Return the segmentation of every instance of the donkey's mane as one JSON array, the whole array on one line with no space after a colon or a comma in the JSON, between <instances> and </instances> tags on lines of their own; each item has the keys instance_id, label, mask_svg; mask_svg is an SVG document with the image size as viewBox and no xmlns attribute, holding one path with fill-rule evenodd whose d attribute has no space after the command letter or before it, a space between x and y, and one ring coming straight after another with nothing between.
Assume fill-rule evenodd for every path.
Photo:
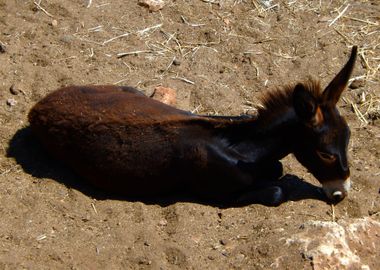
<instances>
[{"instance_id":1,"label":"donkey's mane","mask_svg":"<svg viewBox=\"0 0 380 270\"><path fill-rule=\"evenodd\" d=\"M278 116L287 111L291 108L293 108L293 92L296 85L286 85L286 86L269 91L263 94L260 99L261 101L261 105L258 109L258 118L266 122ZM307 91L308 91L319 101L322 97L322 93L319 81L310 78L305 82L301 83Z\"/></svg>"}]
</instances>

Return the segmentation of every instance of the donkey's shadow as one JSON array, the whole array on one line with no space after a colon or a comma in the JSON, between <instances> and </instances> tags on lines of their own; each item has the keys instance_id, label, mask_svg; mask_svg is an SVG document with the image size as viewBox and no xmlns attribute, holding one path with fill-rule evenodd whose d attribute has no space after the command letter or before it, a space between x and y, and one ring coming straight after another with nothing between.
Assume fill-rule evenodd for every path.
<instances>
[{"instance_id":1,"label":"donkey's shadow","mask_svg":"<svg viewBox=\"0 0 380 270\"><path fill-rule=\"evenodd\" d=\"M147 204L158 204L162 206L166 206L178 202L191 202L215 206L223 208L235 206L227 202L215 202L208 200L207 201L195 197L190 194L179 194L166 196L143 198L130 198L114 194L100 190L87 183L65 165L53 158L44 150L42 146L32 134L30 127L26 127L17 131L10 141L7 151L7 157L14 158L18 164L22 167L25 172L39 179L48 178L63 184L67 187L78 190L84 194L99 200L112 199L134 201L140 201ZM276 184L282 188L287 196L287 201L296 201L308 199L313 199L327 202L327 198L319 187L306 182L294 175L285 175Z\"/></svg>"}]
</instances>

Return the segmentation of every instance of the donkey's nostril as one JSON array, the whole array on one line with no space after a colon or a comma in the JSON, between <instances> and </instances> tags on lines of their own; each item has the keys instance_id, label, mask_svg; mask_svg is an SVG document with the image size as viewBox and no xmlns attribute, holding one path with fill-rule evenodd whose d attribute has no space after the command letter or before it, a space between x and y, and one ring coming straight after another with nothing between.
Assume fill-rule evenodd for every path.
<instances>
[{"instance_id":1,"label":"donkey's nostril","mask_svg":"<svg viewBox=\"0 0 380 270\"><path fill-rule=\"evenodd\" d=\"M325 194L330 202L337 203L343 200L348 194L348 192L350 188L350 182L349 178L343 181L341 180L326 181L328 182L323 183L323 189L325 193Z\"/></svg>"},{"instance_id":2,"label":"donkey's nostril","mask_svg":"<svg viewBox=\"0 0 380 270\"><path fill-rule=\"evenodd\" d=\"M339 201L343 199L343 197L344 197L342 192L340 191L336 191L332 194L335 201Z\"/></svg>"}]
</instances>

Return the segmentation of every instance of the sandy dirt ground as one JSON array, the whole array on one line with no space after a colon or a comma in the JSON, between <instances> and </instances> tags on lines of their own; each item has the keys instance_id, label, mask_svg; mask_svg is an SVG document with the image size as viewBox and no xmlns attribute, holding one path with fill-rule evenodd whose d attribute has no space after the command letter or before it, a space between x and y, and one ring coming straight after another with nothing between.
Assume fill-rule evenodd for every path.
<instances>
[{"instance_id":1,"label":"sandy dirt ground","mask_svg":"<svg viewBox=\"0 0 380 270\"><path fill-rule=\"evenodd\" d=\"M349 150L353 188L349 196L335 207L335 219L341 221L367 217L380 221L380 87L379 83L380 47L380 3L376 1L304 1L196 0L192 1L168 0L160 11L152 12L134 0L52 1L0 0L0 269L301 269L313 269L313 259L303 253L299 244L290 245L288 239L297 234L304 224L311 221L332 221L332 207L325 202L308 198L287 202L275 208L256 205L234 208L220 208L199 202L174 201L168 204L130 201L110 196L82 183L81 179L49 157L34 140L28 129L27 113L36 102L58 87L74 84L111 84L135 86L150 95L157 86L171 87L177 91L178 107L202 114L237 115L254 112L260 94L278 86L306 79L309 75L319 79L324 87L347 60L352 44L360 47L352 85L344 93L338 107L349 123L352 133ZM283 160L286 172L297 176L314 185L319 184L292 156ZM361 254L359 245L356 250L364 264L373 269L380 269L380 260L373 254Z\"/></svg>"}]
</instances>

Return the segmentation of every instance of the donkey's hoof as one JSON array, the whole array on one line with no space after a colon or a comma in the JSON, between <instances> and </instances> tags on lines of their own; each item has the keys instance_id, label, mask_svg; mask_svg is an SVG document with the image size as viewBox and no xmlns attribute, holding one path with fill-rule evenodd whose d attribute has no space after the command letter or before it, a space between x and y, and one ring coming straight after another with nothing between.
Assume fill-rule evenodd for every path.
<instances>
[{"instance_id":1,"label":"donkey's hoof","mask_svg":"<svg viewBox=\"0 0 380 270\"><path fill-rule=\"evenodd\" d=\"M269 205L273 206L277 206L284 202L284 194L282 188L278 186L274 186L272 187L268 187L267 190L269 194L267 195L271 194L271 196L268 196L268 201Z\"/></svg>"}]
</instances>

